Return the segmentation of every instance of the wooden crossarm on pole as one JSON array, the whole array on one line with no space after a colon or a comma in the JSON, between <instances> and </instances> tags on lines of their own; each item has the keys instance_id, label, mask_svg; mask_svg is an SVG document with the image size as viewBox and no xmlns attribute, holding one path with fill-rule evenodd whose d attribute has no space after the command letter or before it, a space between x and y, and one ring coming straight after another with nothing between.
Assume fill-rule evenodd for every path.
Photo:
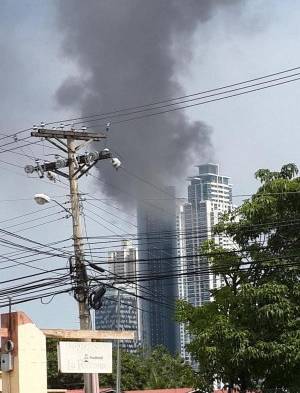
<instances>
[{"instance_id":1,"label":"wooden crossarm on pole","mask_svg":"<svg viewBox=\"0 0 300 393\"><path fill-rule=\"evenodd\" d=\"M62 339L72 339L79 340L83 339L102 340L132 340L136 339L135 331L117 331L95 330L76 330L54 329L41 329L47 338L48 337Z\"/></svg>"},{"instance_id":2,"label":"wooden crossarm on pole","mask_svg":"<svg viewBox=\"0 0 300 393\"><path fill-rule=\"evenodd\" d=\"M57 138L64 139L73 138L76 140L83 140L88 141L92 139L94 141L99 141L106 138L106 135L102 133L97 132L97 133L88 132L76 131L50 130L52 129L39 129L36 131L31 132L31 136L36 137L53 138Z\"/></svg>"}]
</instances>

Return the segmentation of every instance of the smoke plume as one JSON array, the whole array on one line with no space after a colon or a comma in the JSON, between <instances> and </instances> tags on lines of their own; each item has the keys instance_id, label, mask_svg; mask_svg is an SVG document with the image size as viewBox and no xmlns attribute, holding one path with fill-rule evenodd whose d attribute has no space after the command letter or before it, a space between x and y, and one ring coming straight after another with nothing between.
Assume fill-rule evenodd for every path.
<instances>
[{"instance_id":1,"label":"smoke plume","mask_svg":"<svg viewBox=\"0 0 300 393\"><path fill-rule=\"evenodd\" d=\"M176 97L183 93L175 78L177 63L184 64L183 57L189 58L193 50L189 46L191 37L199 23L205 23L218 7L227 7L237 2L232 0L88 0L67 0L57 2L58 23L64 37L63 52L66 57L77 63L81 75L68 78L58 90L56 96L60 105L79 110L83 116L91 114L107 112L126 107L135 106L171 97ZM211 132L210 128L202 122L189 122L182 110L162 115L118 124L112 124L107 145L119 153L123 165L126 170L121 169L116 173L108 163L100 162L98 167L99 175L104 181L101 185L106 194L125 204L133 202L135 197L146 184L140 179L153 183L158 187L174 184L183 179L192 166L210 159L212 155ZM103 130L103 124L111 120L108 115L106 120L91 125L94 130Z\"/></svg>"}]
</instances>

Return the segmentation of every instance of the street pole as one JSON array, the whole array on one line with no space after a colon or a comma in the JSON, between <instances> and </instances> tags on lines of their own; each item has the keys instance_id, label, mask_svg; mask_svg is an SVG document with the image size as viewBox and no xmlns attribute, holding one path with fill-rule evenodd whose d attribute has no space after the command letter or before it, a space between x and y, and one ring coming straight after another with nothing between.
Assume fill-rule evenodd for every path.
<instances>
[{"instance_id":1,"label":"street pole","mask_svg":"<svg viewBox=\"0 0 300 393\"><path fill-rule=\"evenodd\" d=\"M84 248L82 240L82 235L80 211L80 196L78 186L78 179L89 171L99 160L108 159L112 159L112 164L117 170L122 163L116 158L113 158L111 154L107 148L100 152L93 152L82 155L77 154L78 150L91 142L98 141L106 138L105 134L82 131L67 130L47 129L41 126L41 128L35 127L30 136L43 138L61 150L67 155L67 159L63 158L53 162L40 164L38 160L36 166L28 165L24 168L27 174L37 173L41 179L46 173L49 178L53 178L52 174L55 173L68 179L69 181L72 222L73 226L74 264L70 260L70 267L75 276L75 281L74 296L78 303L80 326L80 330L88 330L92 328L90 313L88 277L85 264L84 252ZM98 374L84 374L84 387L85 393L99 393ZM77 141L85 141L80 145L75 144ZM68 173L64 172L62 168L67 168Z\"/></svg>"},{"instance_id":2,"label":"street pole","mask_svg":"<svg viewBox=\"0 0 300 393\"><path fill-rule=\"evenodd\" d=\"M117 344L117 360L116 387L116 393L121 393L121 368L120 349L120 344L118 339ZM117 313L117 331L120 331L120 302L121 304L120 297L120 291L118 288L118 294Z\"/></svg>"},{"instance_id":3,"label":"street pole","mask_svg":"<svg viewBox=\"0 0 300 393\"><path fill-rule=\"evenodd\" d=\"M74 138L67 138L68 157L69 169L69 175L70 195L73 229L73 238L76 276L78 281L79 288L77 294L79 312L80 330L87 330L91 329L91 321L89 307L87 300L87 293L86 270L84 262L84 252L82 240L82 234L80 214L80 198L78 188L78 182L75 175L76 169L76 144ZM93 389L92 374L84 374L84 383L85 393L98 393Z\"/></svg>"}]
</instances>

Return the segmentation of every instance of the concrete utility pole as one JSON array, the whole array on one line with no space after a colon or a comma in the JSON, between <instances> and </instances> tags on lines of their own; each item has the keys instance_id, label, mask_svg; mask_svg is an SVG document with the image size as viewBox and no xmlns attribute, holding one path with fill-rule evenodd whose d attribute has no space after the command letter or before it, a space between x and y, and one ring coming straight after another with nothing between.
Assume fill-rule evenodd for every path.
<instances>
[{"instance_id":1,"label":"concrete utility pole","mask_svg":"<svg viewBox=\"0 0 300 393\"><path fill-rule=\"evenodd\" d=\"M84 249L82 239L82 235L80 211L80 196L78 188L78 180L81 176L89 171L99 160L108 159L112 159L112 165L117 169L121 163L117 158L112 158L111 154L107 148L100 152L93 152L82 155L77 154L79 149L91 142L100 140L106 138L106 135L99 133L94 133L83 131L70 130L66 131L61 126L61 130L54 130L36 127L31 134L34 137L44 138L66 154L67 158L59 158L54 162L41 164L37 162L36 166L28 165L24 168L26 173L32 173L37 172L41 179L46 175L51 178L54 173L69 179L70 193L71 211L73 226L74 261L70 260L70 267L75 276L75 285L74 296L78 303L79 308L80 330L88 330L92 328L90 313L88 278L86 268L86 262L84 256ZM92 374L84 374L84 384L86 393L98 393L98 387ZM79 145L76 142L81 140L85 142ZM62 171L63 168L67 168L67 173Z\"/></svg>"}]
</instances>

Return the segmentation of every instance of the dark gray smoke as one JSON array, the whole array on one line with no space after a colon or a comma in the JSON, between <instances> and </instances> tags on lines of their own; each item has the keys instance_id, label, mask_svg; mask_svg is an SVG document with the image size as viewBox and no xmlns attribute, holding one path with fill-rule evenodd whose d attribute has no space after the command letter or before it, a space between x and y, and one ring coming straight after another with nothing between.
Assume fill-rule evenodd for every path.
<instances>
[{"instance_id":1,"label":"dark gray smoke","mask_svg":"<svg viewBox=\"0 0 300 393\"><path fill-rule=\"evenodd\" d=\"M237 2L232 0L74 0L66 0L57 2L59 26L64 35L63 54L78 64L82 76L67 79L57 92L58 104L80 110L82 115L100 113L130 106L134 106L181 95L183 91L175 80L176 64L184 64L183 57L189 58L193 50L189 46L190 39L198 24L207 21L218 7L229 6ZM189 122L183 112L172 112L168 114L143 119L121 124L113 124L109 133L108 147L114 148L120 155L126 171L121 170L115 173L110 165L101 162L99 166L99 175L105 182L104 191L124 204L134 200L144 183L135 177L129 175L126 170L159 186L173 184L183 179L191 166L211 159L212 147L210 137L211 129L201 122ZM94 129L104 129L95 122ZM101 125L107 122L101 120Z\"/></svg>"}]
</instances>

